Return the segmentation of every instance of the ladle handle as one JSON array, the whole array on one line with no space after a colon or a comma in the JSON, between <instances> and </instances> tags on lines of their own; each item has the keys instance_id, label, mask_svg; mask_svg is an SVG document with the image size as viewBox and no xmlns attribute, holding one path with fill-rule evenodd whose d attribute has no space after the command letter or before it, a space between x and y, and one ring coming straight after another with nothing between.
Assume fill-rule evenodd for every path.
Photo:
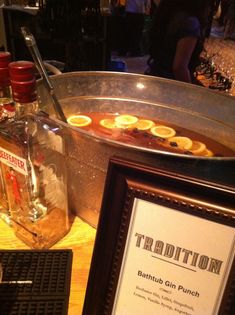
<instances>
[{"instance_id":1,"label":"ladle handle","mask_svg":"<svg viewBox=\"0 0 235 315\"><path fill-rule=\"evenodd\" d=\"M39 51L34 37L29 30L25 27L21 27L21 31L23 35L26 44L34 61L38 71L42 78L45 86L49 92L51 96L56 114L57 114L58 118L65 122L67 122L67 120L64 114L60 104L54 92L54 87L51 81L50 80L46 70L43 63L40 52Z\"/></svg>"}]
</instances>

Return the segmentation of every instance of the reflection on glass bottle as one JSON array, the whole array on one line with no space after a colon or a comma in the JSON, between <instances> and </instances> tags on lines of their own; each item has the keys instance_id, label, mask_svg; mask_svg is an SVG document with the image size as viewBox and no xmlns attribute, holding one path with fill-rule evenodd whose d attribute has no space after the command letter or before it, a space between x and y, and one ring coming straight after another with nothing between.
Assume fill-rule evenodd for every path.
<instances>
[{"instance_id":1,"label":"reflection on glass bottle","mask_svg":"<svg viewBox=\"0 0 235 315\"><path fill-rule=\"evenodd\" d=\"M6 175L7 181L8 179L11 183L10 184L12 188L12 192L14 197L14 201L17 206L20 210L21 208L21 194L22 190L19 183L17 179L17 175L15 171L11 166L9 170L9 171Z\"/></svg>"}]
</instances>

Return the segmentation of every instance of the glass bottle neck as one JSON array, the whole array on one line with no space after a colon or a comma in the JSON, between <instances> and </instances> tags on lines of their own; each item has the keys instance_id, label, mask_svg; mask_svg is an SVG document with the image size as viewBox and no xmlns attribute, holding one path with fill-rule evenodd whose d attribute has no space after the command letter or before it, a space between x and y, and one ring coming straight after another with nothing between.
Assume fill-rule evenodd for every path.
<instances>
[{"instance_id":1,"label":"glass bottle neck","mask_svg":"<svg viewBox=\"0 0 235 315\"><path fill-rule=\"evenodd\" d=\"M34 100L36 101L26 103L22 103L16 102L15 103L16 116L15 114L16 119L18 119L26 115L31 114L37 114L39 110L39 105L37 100Z\"/></svg>"},{"instance_id":2,"label":"glass bottle neck","mask_svg":"<svg viewBox=\"0 0 235 315\"><path fill-rule=\"evenodd\" d=\"M12 103L12 98L11 87L9 86L3 86L5 87L0 87L0 106L4 106L5 104Z\"/></svg>"}]
</instances>

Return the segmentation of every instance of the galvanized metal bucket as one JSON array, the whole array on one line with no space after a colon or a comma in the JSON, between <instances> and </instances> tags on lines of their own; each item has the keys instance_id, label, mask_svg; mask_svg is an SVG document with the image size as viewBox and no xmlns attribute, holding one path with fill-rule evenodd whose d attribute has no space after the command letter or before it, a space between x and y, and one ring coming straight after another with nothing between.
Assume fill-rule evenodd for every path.
<instances>
[{"instance_id":1,"label":"galvanized metal bucket","mask_svg":"<svg viewBox=\"0 0 235 315\"><path fill-rule=\"evenodd\" d=\"M88 112L100 112L127 113L165 121L197 132L221 143L235 151L235 99L201 87L176 81L136 74L108 72L74 72L57 75L51 77L58 98L67 117L73 114ZM105 139L73 126L60 122L61 126L67 130L67 156L69 175L69 189L70 208L79 216L93 226L97 226L107 168L110 157L114 155L138 161L164 169L195 177L235 189L235 157L218 157L204 158L136 147L131 145L119 143L113 140ZM56 120L48 93L40 80L37 85L42 109L50 114L52 118Z\"/></svg>"}]
</instances>

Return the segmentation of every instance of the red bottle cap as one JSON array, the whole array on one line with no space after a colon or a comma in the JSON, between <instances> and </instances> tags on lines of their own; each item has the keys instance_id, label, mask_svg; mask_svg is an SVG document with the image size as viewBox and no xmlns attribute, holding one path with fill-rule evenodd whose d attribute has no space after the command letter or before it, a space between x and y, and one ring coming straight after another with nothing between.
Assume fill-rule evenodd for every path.
<instances>
[{"instance_id":1,"label":"red bottle cap","mask_svg":"<svg viewBox=\"0 0 235 315\"><path fill-rule=\"evenodd\" d=\"M36 84L35 72L35 68L33 63L29 61L17 61L15 62L11 62L9 65L9 70L10 78L12 89L12 93L14 101L21 103L29 103L34 101L37 99Z\"/></svg>"},{"instance_id":2,"label":"red bottle cap","mask_svg":"<svg viewBox=\"0 0 235 315\"><path fill-rule=\"evenodd\" d=\"M8 65L11 61L11 54L8 52L0 52L0 87L3 88L10 85L9 73L8 66Z\"/></svg>"},{"instance_id":3,"label":"red bottle cap","mask_svg":"<svg viewBox=\"0 0 235 315\"><path fill-rule=\"evenodd\" d=\"M37 99L36 80L30 80L32 81L23 82L19 82L11 81L12 91L12 95L15 102L22 103L30 103L36 101Z\"/></svg>"},{"instance_id":4,"label":"red bottle cap","mask_svg":"<svg viewBox=\"0 0 235 315\"><path fill-rule=\"evenodd\" d=\"M7 52L0 52L0 68L4 68L8 67L8 65L11 61L11 53Z\"/></svg>"},{"instance_id":5,"label":"red bottle cap","mask_svg":"<svg viewBox=\"0 0 235 315\"><path fill-rule=\"evenodd\" d=\"M34 63L33 63L29 61L17 61L9 63L9 69L10 79L15 81L16 82L24 82L29 81L35 78L35 68Z\"/></svg>"},{"instance_id":6,"label":"red bottle cap","mask_svg":"<svg viewBox=\"0 0 235 315\"><path fill-rule=\"evenodd\" d=\"M10 85L10 81L8 67L4 68L0 68L0 87L2 87L2 88Z\"/></svg>"}]
</instances>

